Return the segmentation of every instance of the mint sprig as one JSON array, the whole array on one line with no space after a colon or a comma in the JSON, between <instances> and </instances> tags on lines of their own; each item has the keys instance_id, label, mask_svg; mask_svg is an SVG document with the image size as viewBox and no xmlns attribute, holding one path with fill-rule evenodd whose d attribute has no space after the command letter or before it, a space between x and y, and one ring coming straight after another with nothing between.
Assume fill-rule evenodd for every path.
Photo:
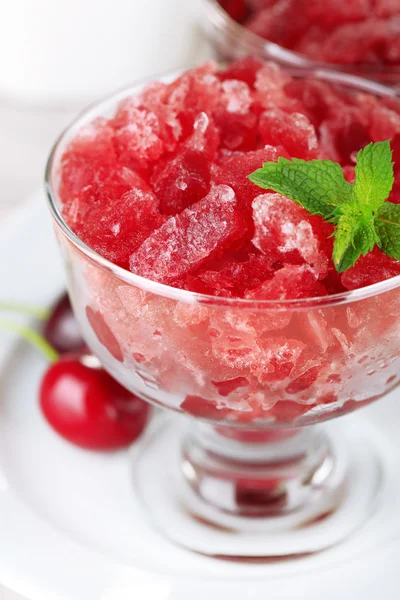
<instances>
[{"instance_id":1,"label":"mint sprig","mask_svg":"<svg viewBox=\"0 0 400 600\"><path fill-rule=\"evenodd\" d=\"M277 162L270 162L264 163L262 168L257 170L248 177L252 182L262 188L271 189L297 202L312 214L321 216L329 222L334 216L336 210L341 203L350 201L352 186L345 180L340 165L328 160L315 160L307 161L295 158L290 161L284 158L280 157Z\"/></svg>"},{"instance_id":2,"label":"mint sprig","mask_svg":"<svg viewBox=\"0 0 400 600\"><path fill-rule=\"evenodd\" d=\"M382 251L390 257L399 260L400 256L400 205L389 202L385 202L380 208L375 219L375 229L378 236L377 244Z\"/></svg>"},{"instance_id":3,"label":"mint sprig","mask_svg":"<svg viewBox=\"0 0 400 600\"><path fill-rule=\"evenodd\" d=\"M317 160L307 161L295 158L291 160L280 157L277 162L268 162L247 177L260 188L272 190L289 198L302 206L312 215L319 215L334 225L334 238L333 261L337 271L342 272L353 266L361 255L366 255L377 244L382 251L391 257L400 260L400 206L387 201L394 182L392 155L389 140L383 142L371 143L358 152L355 170L356 177L354 184L348 183L345 179L340 165L328 160Z\"/></svg>"},{"instance_id":4,"label":"mint sprig","mask_svg":"<svg viewBox=\"0 0 400 600\"><path fill-rule=\"evenodd\" d=\"M394 181L392 155L389 139L385 142L371 143L359 151L355 168L355 172L356 176L354 184L354 193L360 204L368 206L373 210L378 210L388 197L392 189Z\"/></svg>"},{"instance_id":5,"label":"mint sprig","mask_svg":"<svg viewBox=\"0 0 400 600\"><path fill-rule=\"evenodd\" d=\"M337 221L334 233L333 261L337 271L342 272L353 266L361 255L365 255L374 248L377 238L372 215L363 215L353 203L349 203L342 206L340 211L340 215Z\"/></svg>"}]
</instances>

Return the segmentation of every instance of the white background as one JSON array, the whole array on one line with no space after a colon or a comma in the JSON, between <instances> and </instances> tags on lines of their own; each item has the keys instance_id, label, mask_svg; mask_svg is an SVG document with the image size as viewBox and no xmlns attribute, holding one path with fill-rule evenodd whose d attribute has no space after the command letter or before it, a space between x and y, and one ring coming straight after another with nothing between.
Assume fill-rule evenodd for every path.
<instances>
[{"instance_id":1,"label":"white background","mask_svg":"<svg viewBox=\"0 0 400 600\"><path fill-rule=\"evenodd\" d=\"M88 101L139 78L166 70L188 66L208 56L209 52L198 27L198 0L45 0L0 0L0 229L6 227L8 218L42 182L45 162L52 144L62 129ZM2 587L0 581L0 600L21 600L20 596Z\"/></svg>"},{"instance_id":2,"label":"white background","mask_svg":"<svg viewBox=\"0 0 400 600\"><path fill-rule=\"evenodd\" d=\"M55 137L71 116L71 109L57 109L47 110L20 105L3 98L0 102L0 231L7 226L7 220L12 213L20 207L32 191L40 187L43 177L44 165L48 151ZM0 581L0 600L24 600L21 596L3 588ZM6 259L1 256L0 260Z\"/></svg>"}]
</instances>

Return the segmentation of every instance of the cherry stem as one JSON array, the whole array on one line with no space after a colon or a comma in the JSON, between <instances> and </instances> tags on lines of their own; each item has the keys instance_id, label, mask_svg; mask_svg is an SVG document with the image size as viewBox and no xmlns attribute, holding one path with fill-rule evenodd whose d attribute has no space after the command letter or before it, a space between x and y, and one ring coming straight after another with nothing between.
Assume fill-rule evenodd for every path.
<instances>
[{"instance_id":1,"label":"cherry stem","mask_svg":"<svg viewBox=\"0 0 400 600\"><path fill-rule=\"evenodd\" d=\"M44 357L51 363L57 362L59 355L55 349L51 346L43 336L36 331L27 326L19 324L0 321L0 330L7 330L16 333L41 352Z\"/></svg>"},{"instance_id":2,"label":"cherry stem","mask_svg":"<svg viewBox=\"0 0 400 600\"><path fill-rule=\"evenodd\" d=\"M50 309L41 307L23 304L11 302L0 302L0 311L7 311L19 313L34 317L41 320L45 320L49 318L51 313Z\"/></svg>"}]
</instances>

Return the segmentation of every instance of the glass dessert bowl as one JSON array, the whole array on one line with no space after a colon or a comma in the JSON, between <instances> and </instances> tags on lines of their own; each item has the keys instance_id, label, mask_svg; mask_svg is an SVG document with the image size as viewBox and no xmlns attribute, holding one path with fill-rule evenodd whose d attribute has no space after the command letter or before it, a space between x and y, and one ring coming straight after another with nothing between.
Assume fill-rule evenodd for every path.
<instances>
[{"instance_id":1,"label":"glass dessert bowl","mask_svg":"<svg viewBox=\"0 0 400 600\"><path fill-rule=\"evenodd\" d=\"M154 525L171 540L194 551L213 556L249 557L290 556L318 552L343 540L366 520L375 505L382 475L378 451L368 433L361 427L325 426L319 423L353 411L383 396L400 383L400 278L398 266L389 261L384 276L391 278L360 288L331 294L316 280L308 263L297 259L277 272L302 290L295 298L280 293L270 300L264 286L262 295L251 290L245 297L233 297L226 291L217 296L165 284L183 280L183 269L229 239L231 244L247 226L236 211L235 192L225 183L216 182L194 202L171 217L171 205L164 199L164 221L155 216L145 240L128 260L132 273L89 247L81 238L93 234L90 219L106 220L104 205L88 204L90 210L77 219L83 203L73 195L93 190L79 170L91 140L101 143L90 150L96 180L109 167L100 148L108 144L109 124L125 118L130 96L159 94L161 83L145 88L147 81L122 91L85 111L57 141L47 165L46 182L49 202L67 274L69 294L87 344L116 379L135 394L157 406L187 417L160 417L144 442L134 464L135 488ZM370 82L333 73L310 73L320 82L333 82L346 92L386 97L389 103L394 91ZM203 152L215 142L204 116L194 126L195 137L187 139ZM137 173L128 185L147 207L154 197L146 188L139 188ZM130 156L129 179L144 149L149 152L149 144L136 145L134 157ZM367 268L376 269L374 253L370 256L361 286L375 281ZM149 212L140 213L133 230L148 227ZM146 134L140 131L143 113L130 131L141 141ZM314 230L308 229L306 247L315 247ZM228 159L242 160L241 150L231 150ZM274 293L287 285L273 278ZM188 182L178 180L177 189L185 193ZM205 84L208 89L213 82L206 70ZM81 237L71 230L83 226ZM316 268L319 252L310 259ZM328 233L322 228L318 244ZM169 75L161 80L167 83L175 78ZM175 266L170 256L180 256ZM121 223L112 234L121 234ZM125 265L124 252L117 259ZM216 275L220 286L223 273ZM264 260L259 253L254 261Z\"/></svg>"},{"instance_id":2,"label":"glass dessert bowl","mask_svg":"<svg viewBox=\"0 0 400 600\"><path fill-rule=\"evenodd\" d=\"M301 3L267 0L203 0L205 31L216 50L221 60L234 60L251 54L265 60L274 60L289 68L310 69L329 69L375 80L389 85L398 86L400 79L400 69L398 43L400 6L382 2L376 15L372 15L368 2L338 3L310 2L306 4L313 22L309 22ZM387 60L378 57L379 51L387 54ZM388 42L385 38L385 29L390 33ZM323 26L319 28L319 22L323 22ZM340 26L342 17L345 22Z\"/></svg>"}]
</instances>

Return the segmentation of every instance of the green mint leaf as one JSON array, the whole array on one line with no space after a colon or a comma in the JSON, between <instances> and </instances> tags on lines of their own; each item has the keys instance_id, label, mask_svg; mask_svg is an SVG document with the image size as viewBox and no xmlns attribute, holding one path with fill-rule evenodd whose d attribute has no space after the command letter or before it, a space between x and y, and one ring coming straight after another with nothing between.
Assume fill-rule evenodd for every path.
<instances>
[{"instance_id":1,"label":"green mint leaf","mask_svg":"<svg viewBox=\"0 0 400 600\"><path fill-rule=\"evenodd\" d=\"M352 185L345 180L340 165L328 160L316 160L308 161L294 158L290 161L281 157L275 162L264 163L263 167L257 170L248 176L250 181L262 188L272 190L281 194L300 204L313 215L320 215L327 221L335 220L335 211L338 206L351 200L352 194Z\"/></svg>"},{"instance_id":2,"label":"green mint leaf","mask_svg":"<svg viewBox=\"0 0 400 600\"><path fill-rule=\"evenodd\" d=\"M354 192L360 204L370 207L372 211L377 211L387 199L391 191L394 181L392 155L392 151L390 147L390 140L382 142L371 143L358 152L357 159L357 164L355 168L356 177L354 185Z\"/></svg>"},{"instance_id":3,"label":"green mint leaf","mask_svg":"<svg viewBox=\"0 0 400 600\"><path fill-rule=\"evenodd\" d=\"M349 184L345 179L340 165L328 160L318 160L306 161L294 158L290 161L281 157L275 162L264 163L263 167L248 176L250 181L262 188L275 191L298 203L313 215L319 215L335 225L334 236L333 262L337 271L342 272L353 266L360 256L366 254L373 249L376 244L390 257L400 260L400 206L386 201L390 194L394 181L392 154L389 140L369 144L358 153L355 171L356 176L354 184Z\"/></svg>"},{"instance_id":4,"label":"green mint leaf","mask_svg":"<svg viewBox=\"0 0 400 600\"><path fill-rule=\"evenodd\" d=\"M377 235L375 231L373 217L361 214L356 204L349 205L343 207L334 232L334 245L332 258L336 269L339 273L343 272L355 264L359 257L368 253L374 246L377 240Z\"/></svg>"},{"instance_id":5,"label":"green mint leaf","mask_svg":"<svg viewBox=\"0 0 400 600\"><path fill-rule=\"evenodd\" d=\"M394 204L390 202L386 202L381 206L375 219L375 225L376 231L379 237L378 245L381 250L390 257L400 260L400 205Z\"/></svg>"}]
</instances>

